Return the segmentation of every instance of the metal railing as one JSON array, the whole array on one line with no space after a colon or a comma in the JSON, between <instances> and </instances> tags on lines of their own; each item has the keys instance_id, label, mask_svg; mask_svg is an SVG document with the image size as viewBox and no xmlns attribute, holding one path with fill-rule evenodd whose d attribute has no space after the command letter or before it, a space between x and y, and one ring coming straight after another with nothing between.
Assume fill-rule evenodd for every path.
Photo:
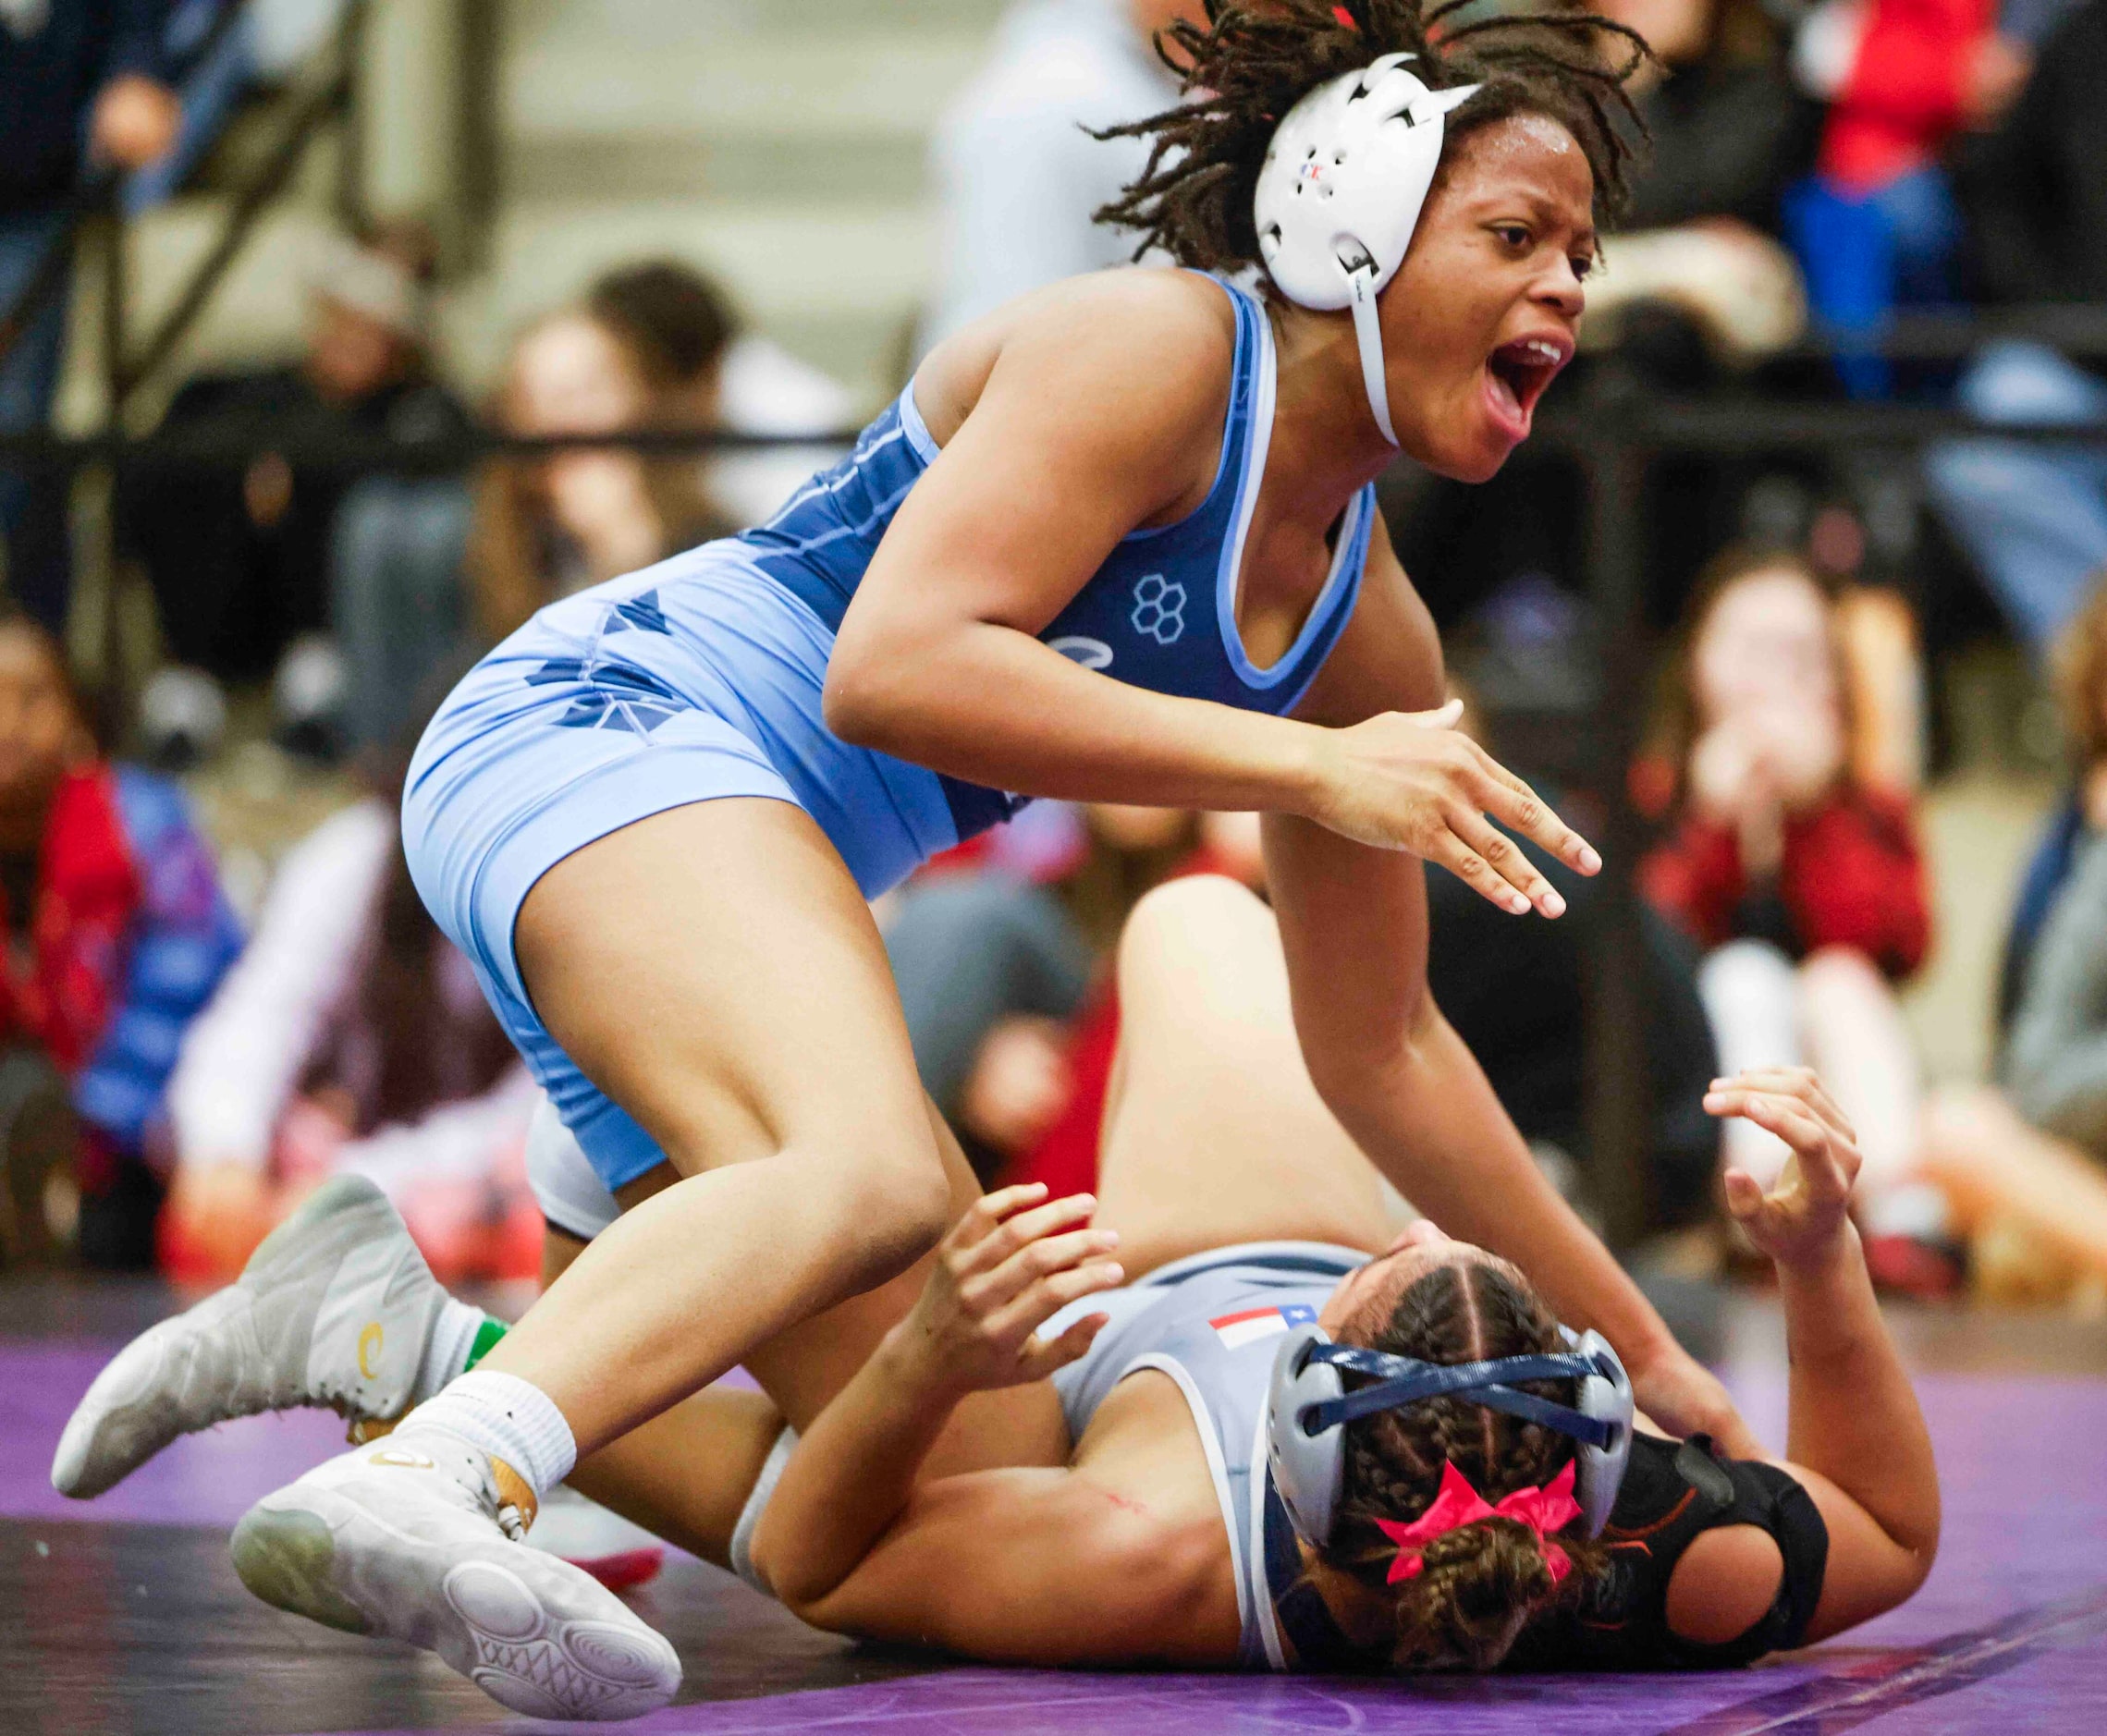
<instances>
[{"instance_id":1,"label":"metal railing","mask_svg":"<svg viewBox=\"0 0 2107 1736\"><path fill-rule=\"evenodd\" d=\"M71 488L74 550L75 643L92 646L91 662L102 668L115 664L117 624L115 521L116 466L127 448L125 422L141 392L171 361L242 251L259 220L283 192L318 139L333 129L341 135L335 194L338 218L354 227L365 215L362 156L358 141L362 47L370 0L349 0L330 43L297 75L271 137L253 166L232 181L216 234L168 307L135 349L129 321L128 227L120 204L125 177L104 165L92 166L68 202L43 259L13 305L0 312L0 360L67 287L77 256L96 260L101 318L100 348L103 399L100 433L63 446ZM224 42L247 11L248 0L225 0L190 55L200 63ZM26 451L16 458L33 468L41 461Z\"/></svg>"}]
</instances>

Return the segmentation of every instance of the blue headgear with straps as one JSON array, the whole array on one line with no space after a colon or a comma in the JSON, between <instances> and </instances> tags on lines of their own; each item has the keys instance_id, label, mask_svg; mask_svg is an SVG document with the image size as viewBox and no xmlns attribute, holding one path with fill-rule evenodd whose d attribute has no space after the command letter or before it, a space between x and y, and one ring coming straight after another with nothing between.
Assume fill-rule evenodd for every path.
<instances>
[{"instance_id":1,"label":"blue headgear with straps","mask_svg":"<svg viewBox=\"0 0 2107 1736\"><path fill-rule=\"evenodd\" d=\"M1358 1418L1449 1395L1553 1428L1575 1440L1575 1490L1590 1538L1599 1534L1612 1510L1628 1460L1635 1406L1630 1381L1612 1347L1595 1331L1579 1337L1562 1326L1568 1350L1456 1364L1435 1363L1332 1342L1319 1326L1293 1328L1283 1339L1275 1357L1268 1403L1268 1454L1274 1483L1297 1533L1315 1547L1329 1543L1344 1481L1344 1426ZM1512 1383L1552 1379L1577 1382L1575 1404L1569 1406L1517 1390ZM1375 1384L1346 1391L1343 1375L1373 1376Z\"/></svg>"}]
</instances>

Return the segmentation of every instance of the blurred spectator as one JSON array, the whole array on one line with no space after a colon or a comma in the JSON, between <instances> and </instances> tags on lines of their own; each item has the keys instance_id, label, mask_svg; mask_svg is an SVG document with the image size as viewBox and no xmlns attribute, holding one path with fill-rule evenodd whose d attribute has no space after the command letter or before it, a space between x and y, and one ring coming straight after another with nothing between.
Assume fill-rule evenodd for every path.
<instances>
[{"instance_id":1,"label":"blurred spectator","mask_svg":"<svg viewBox=\"0 0 2107 1736\"><path fill-rule=\"evenodd\" d=\"M1645 894L1708 949L1698 982L1726 1074L1758 1066L1815 1065L1860 1132L1863 1211L1871 1230L1929 1234L1940 1227L1910 1183L1918 1148L1919 1070L1891 984L1918 967L1929 943L1929 913L1921 849L1908 796L1856 777L1850 694L1836 610L1808 566L1790 554L1730 552L1707 574L1691 604L1670 691L1664 758L1674 783L1672 832L1640 866ZM1727 1125L1726 1157L1770 1185L1785 1161L1784 1144L1758 1128Z\"/></svg>"},{"instance_id":2,"label":"blurred spectator","mask_svg":"<svg viewBox=\"0 0 2107 1736\"><path fill-rule=\"evenodd\" d=\"M1608 249L1610 268L1587 285L1591 327L1620 332L1635 308L1666 305L1694 323L1718 358L1742 363L1771 353L1798 338L1805 318L1798 274L1777 239L1782 198L1802 152L1800 115L1782 75L1775 36L1758 9L1742 0L1603 0L1602 12L1641 32L1660 64L1641 69L1631 89L1652 138L1618 234Z\"/></svg>"},{"instance_id":3,"label":"blurred spectator","mask_svg":"<svg viewBox=\"0 0 2107 1736\"><path fill-rule=\"evenodd\" d=\"M161 79L162 35L167 0L8 0L0 6L0 433L31 433L47 426L65 340L68 262L51 255L66 245L70 202L85 162L122 170L137 169L165 155L177 137L178 102ZM69 586L63 482L54 475L37 480L0 471L0 538L5 538L6 585L16 600L53 630L63 630ZM18 328L11 315L48 266L59 273L56 286Z\"/></svg>"},{"instance_id":4,"label":"blurred spectator","mask_svg":"<svg viewBox=\"0 0 2107 1736\"><path fill-rule=\"evenodd\" d=\"M1170 107L1178 100L1178 82L1156 55L1155 34L1178 19L1202 18L1200 0L1018 0L1003 17L987 58L941 116L932 146L931 173L939 206L937 286L918 337L920 352L1017 295L1070 275L1126 263L1132 243L1092 220L1141 170L1148 149L1146 140L1096 141L1084 130L1137 119Z\"/></svg>"},{"instance_id":5,"label":"blurred spectator","mask_svg":"<svg viewBox=\"0 0 2107 1736\"><path fill-rule=\"evenodd\" d=\"M9 942L0 981L0 1152L7 1166L13 1253L46 1253L74 1216L80 1253L92 1265L143 1265L150 1258L158 1188L141 1160L165 1120L165 1088L183 1033L240 949L239 928L217 884L213 860L172 784L101 759L55 639L25 615L0 617L0 904Z\"/></svg>"},{"instance_id":6,"label":"blurred spectator","mask_svg":"<svg viewBox=\"0 0 2107 1736\"><path fill-rule=\"evenodd\" d=\"M1804 167L1811 140L1784 74L1775 31L1754 0L1601 0L1605 14L1639 31L1662 63L1635 76L1632 93L1654 137L1636 166L1630 214L1604 244L1602 269L1589 276L1583 356L1555 389L1569 405L1607 367L1677 394L1718 393L1734 375L1797 341L1806 319L1797 267L1777 238L1782 193ZM1465 620L1501 588L1528 578L1580 589L1588 483L1571 453L1524 446L1490 483L1474 487L1438 482L1406 463L1394 466L1378 486L1397 551L1444 630ZM1649 466L1646 488L1648 603L1664 624L1677 614L1688 580L1733 534L1752 464L1735 456L1667 454Z\"/></svg>"},{"instance_id":7,"label":"blurred spectator","mask_svg":"<svg viewBox=\"0 0 2107 1736\"><path fill-rule=\"evenodd\" d=\"M1846 337L1873 338L1896 307L1942 304L1957 300L1961 219L1941 155L1957 130L1993 128L2023 90L2034 61L2029 49L1997 28L1995 0L1824 0L1801 25L1793 62L1804 90L1830 104L1817 172L1795 190L1788 203L1790 226L1816 313ZM1890 386L1890 366L1876 355L1845 355L1839 365L1846 385L1856 396L1883 396Z\"/></svg>"},{"instance_id":8,"label":"blurred spectator","mask_svg":"<svg viewBox=\"0 0 2107 1736\"><path fill-rule=\"evenodd\" d=\"M2100 145L2100 103L2107 85L2107 0L2088 0L2058 24L2040 50L2038 70L2002 127L1966 154L1964 189L1984 290L1993 302L2107 302L2107 153ZM2107 449L1980 440L1936 447L1926 458L1935 503L2020 636L2041 657L2082 603L2092 574L2107 562ZM1987 345L1964 375L1959 398L1970 414L1991 421L2107 424L2107 358L2076 361L2039 342L2007 339Z\"/></svg>"},{"instance_id":9,"label":"blurred spectator","mask_svg":"<svg viewBox=\"0 0 2107 1736\"><path fill-rule=\"evenodd\" d=\"M2057 1300L2074 1289L2097 1298L2107 1284L2107 933L2101 933L2107 903L2107 574L2103 574L2058 647L2057 672L2066 734L2076 759L2072 787L2047 825L2022 883L2013 914L1999 989L1999 1085L1952 1087L1935 1094L1925 1113L1925 1167L1947 1192L1961 1226L1970 1233L1978 1290L2000 1300Z\"/></svg>"},{"instance_id":10,"label":"blurred spectator","mask_svg":"<svg viewBox=\"0 0 2107 1736\"><path fill-rule=\"evenodd\" d=\"M362 800L335 814L290 849L278 867L247 950L188 1033L168 1088L169 1119L176 1166L160 1239L165 1267L177 1278L202 1280L230 1277L283 1214L326 1175L349 1170L368 1176L396 1202L434 1268L449 1277L530 1276L538 1269L540 1220L525 1186L522 1148L537 1094L508 1039L485 1005L468 963L435 926L410 879L398 839L400 789L421 718L398 741L392 766Z\"/></svg>"},{"instance_id":11,"label":"blurred spectator","mask_svg":"<svg viewBox=\"0 0 2107 1736\"><path fill-rule=\"evenodd\" d=\"M852 417L849 396L839 383L759 334L745 330L723 292L704 275L677 261L658 260L614 269L597 280L587 294L587 308L629 341L655 400L658 425L767 435L822 435L841 434ZM794 491L841 456L839 448L819 444L716 453L704 463L705 491L735 526L742 528L771 518Z\"/></svg>"},{"instance_id":12,"label":"blurred spectator","mask_svg":"<svg viewBox=\"0 0 2107 1736\"><path fill-rule=\"evenodd\" d=\"M1082 1004L1094 972L1091 950L1059 900L1043 888L1000 874L954 874L907 888L884 936L924 1086L959 1135L976 1171L986 1180L1047 1132L1070 1102L1067 1024Z\"/></svg>"},{"instance_id":13,"label":"blurred spectator","mask_svg":"<svg viewBox=\"0 0 2107 1736\"><path fill-rule=\"evenodd\" d=\"M2073 782L2045 828L2027 864L2008 930L1997 994L1997 1025L2002 1045L2025 994L2044 923L2072 876L2080 855L2094 837L2107 834L2107 569L2101 569L2086 602L2058 644L2055 672L2065 739L2075 757Z\"/></svg>"},{"instance_id":14,"label":"blurred spectator","mask_svg":"<svg viewBox=\"0 0 2107 1736\"><path fill-rule=\"evenodd\" d=\"M547 602L652 563L732 528L704 492L703 471L691 456L650 456L613 447L580 447L534 458L502 458L488 467L479 484L469 556L476 627L485 643L501 640ZM516 342L499 391L496 417L505 432L526 436L599 435L650 430L697 414L697 394L682 388L667 403L656 371L665 353L658 338L626 322L619 326L590 306L560 310L532 324Z\"/></svg>"},{"instance_id":15,"label":"blurred spectator","mask_svg":"<svg viewBox=\"0 0 2107 1736\"><path fill-rule=\"evenodd\" d=\"M427 345L427 289L432 262L429 238L413 226L398 226L361 242L337 238L323 245L309 267L310 318L306 354L297 365L194 379L175 397L164 427L243 438L261 449L243 472L186 467L142 472L127 486L122 520L125 546L146 566L172 658L229 682L263 677L299 636L321 631L333 613L349 617L356 644L362 610L385 618L429 605L400 574L417 552L435 544L457 566L464 516L446 485L353 471L340 465L290 460L276 447L353 437L410 443L444 439L466 426L460 405L432 375ZM347 499L353 503L350 522L338 523Z\"/></svg>"}]
</instances>

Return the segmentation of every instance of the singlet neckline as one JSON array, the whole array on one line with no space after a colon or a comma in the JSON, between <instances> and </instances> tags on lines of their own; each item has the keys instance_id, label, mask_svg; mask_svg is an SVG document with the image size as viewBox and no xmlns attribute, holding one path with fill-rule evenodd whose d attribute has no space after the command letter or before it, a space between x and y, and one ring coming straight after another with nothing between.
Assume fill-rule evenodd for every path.
<instances>
[{"instance_id":1,"label":"singlet neckline","mask_svg":"<svg viewBox=\"0 0 2107 1736\"><path fill-rule=\"evenodd\" d=\"M1244 684L1266 691L1297 674L1311 645L1325 630L1347 576L1348 558L1358 541L1369 496L1366 488L1355 491L1341 516L1330 566L1291 644L1272 664L1261 669L1250 659L1236 616L1242 568L1249 531L1263 485L1277 406L1277 351L1263 305L1232 284L1218 279L1231 297L1243 299L1251 308L1259 348L1246 453L1234 509L1233 532L1224 548L1218 574L1217 608L1219 633L1232 668Z\"/></svg>"}]
</instances>

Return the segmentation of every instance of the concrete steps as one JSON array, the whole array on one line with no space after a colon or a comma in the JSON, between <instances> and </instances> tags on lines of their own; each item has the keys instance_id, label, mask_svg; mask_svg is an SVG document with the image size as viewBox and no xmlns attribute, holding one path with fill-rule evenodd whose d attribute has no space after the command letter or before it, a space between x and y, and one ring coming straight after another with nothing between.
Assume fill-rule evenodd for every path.
<instances>
[{"instance_id":1,"label":"concrete steps","mask_svg":"<svg viewBox=\"0 0 2107 1736\"><path fill-rule=\"evenodd\" d=\"M948 97L971 72L1000 8L998 0L815 0L792 6L763 0L518 0L506 11L498 99L504 141L502 211L495 243L484 329L505 328L616 260L643 251L674 251L718 274L754 323L876 403L891 387L908 329L929 283L930 224L924 177L927 131Z\"/></svg>"},{"instance_id":2,"label":"concrete steps","mask_svg":"<svg viewBox=\"0 0 2107 1736\"><path fill-rule=\"evenodd\" d=\"M494 378L512 331L617 262L670 252L717 275L756 326L845 382L862 405L876 405L894 386L911 326L929 285L932 222L924 175L928 132L944 104L971 72L1002 8L1002 0L503 0L496 66L500 202L484 268L447 289L440 314L449 369L473 391ZM186 347L183 369L223 367L294 353L304 322L302 262L312 238L329 228L334 143L321 141L291 195L264 219ZM214 235L224 201L203 192L146 215L130 237L129 304L136 338L171 301ZM100 397L85 363L69 379L61 413L74 426L89 425ZM390 52L397 70L417 53L415 16L439 17L433 0L405 0ZM98 315L92 291L76 298L77 350L92 357ZM401 122L375 111L383 159L410 148Z\"/></svg>"}]
</instances>

